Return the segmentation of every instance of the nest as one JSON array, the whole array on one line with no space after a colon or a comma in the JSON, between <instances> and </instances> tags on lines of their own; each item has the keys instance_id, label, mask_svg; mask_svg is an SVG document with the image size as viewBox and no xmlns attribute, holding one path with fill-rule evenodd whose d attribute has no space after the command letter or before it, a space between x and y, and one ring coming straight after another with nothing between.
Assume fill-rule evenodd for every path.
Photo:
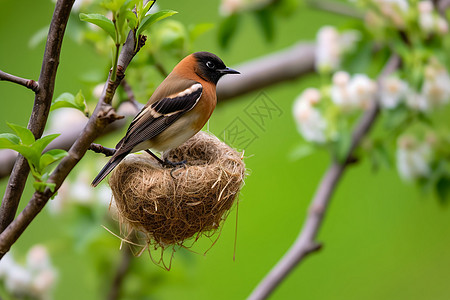
<instances>
[{"instance_id":1,"label":"nest","mask_svg":"<svg viewBox=\"0 0 450 300\"><path fill-rule=\"evenodd\" d=\"M147 153L130 155L116 167L109 180L116 206L120 222L135 230L143 232L147 238L147 245L155 245L164 248L169 245L183 245L184 241L196 235L209 234L217 230L232 206L243 184L245 173L245 165L240 154L213 136L204 132L199 133L177 148L164 153L163 159L167 158L173 162L188 161L185 165L176 169L163 168Z\"/></svg>"}]
</instances>

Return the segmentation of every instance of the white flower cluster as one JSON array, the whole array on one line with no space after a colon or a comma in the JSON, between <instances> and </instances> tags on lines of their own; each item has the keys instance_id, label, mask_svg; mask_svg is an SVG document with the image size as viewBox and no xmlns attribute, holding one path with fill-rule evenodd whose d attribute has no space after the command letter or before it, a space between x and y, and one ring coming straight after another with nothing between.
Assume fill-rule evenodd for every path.
<instances>
[{"instance_id":1,"label":"white flower cluster","mask_svg":"<svg viewBox=\"0 0 450 300\"><path fill-rule=\"evenodd\" d=\"M403 136L398 139L397 144L397 151L396 155L397 165L397 169L400 175L404 180L409 181L416 179L427 177L431 173L431 169L429 165L430 160L432 155L432 149L429 143L424 142L420 142L415 138L411 136Z\"/></svg>"},{"instance_id":2,"label":"white flower cluster","mask_svg":"<svg viewBox=\"0 0 450 300\"><path fill-rule=\"evenodd\" d=\"M96 189L92 189L90 185L93 175L87 170L82 170L77 176L75 180L71 182L67 180L63 183L54 199L48 203L49 212L55 215L59 214L65 210L70 204L75 203L86 206L98 205L108 206L112 197L111 191L106 184L99 185Z\"/></svg>"},{"instance_id":3,"label":"white flower cluster","mask_svg":"<svg viewBox=\"0 0 450 300\"><path fill-rule=\"evenodd\" d=\"M325 132L327 127L327 123L320 111L316 106L321 99L321 95L318 89L312 88L308 88L298 97L294 104L293 112L297 125L298 130L307 141L319 143L325 143L327 140Z\"/></svg>"},{"instance_id":4,"label":"white flower cluster","mask_svg":"<svg viewBox=\"0 0 450 300\"><path fill-rule=\"evenodd\" d=\"M307 141L323 144L331 140L336 136L332 130L334 124L330 124L331 120L327 120L318 105L322 98L329 98L334 105L339 108L339 112L344 113L363 110L367 109L377 99L382 109L394 109L403 103L411 110L426 112L450 102L450 76L445 68L435 59L431 59L425 69L424 81L420 91L415 91L408 83L393 75L388 77L381 81L379 86L365 74L357 74L351 75L344 71L338 71L333 74L331 87L322 94L319 90L312 88L306 89L297 99L294 104L293 111L298 130ZM321 108L326 107L321 104Z\"/></svg>"},{"instance_id":5,"label":"white flower cluster","mask_svg":"<svg viewBox=\"0 0 450 300\"><path fill-rule=\"evenodd\" d=\"M404 81L395 76L391 76L382 81L379 100L382 107L388 109L392 109L396 107L404 100L406 104L410 109L425 112L430 111L431 109L439 107L448 103L450 99L450 77L446 69L435 60L432 60L425 68L425 78L420 92L416 91L412 88Z\"/></svg>"},{"instance_id":6,"label":"white flower cluster","mask_svg":"<svg viewBox=\"0 0 450 300\"><path fill-rule=\"evenodd\" d=\"M417 11L418 15L417 21L422 33L427 35L432 34L444 35L448 33L449 29L447 21L441 16L437 12L431 0L418 1L416 6L411 6L407 0L371 0L381 14L381 18L387 19L391 23L397 28L402 29L406 28L406 20L408 15L412 15L411 10ZM376 16L373 11L369 11L366 17L366 22L369 27L376 27L383 24L383 20Z\"/></svg>"},{"instance_id":7,"label":"white flower cluster","mask_svg":"<svg viewBox=\"0 0 450 300\"><path fill-rule=\"evenodd\" d=\"M333 84L331 88L331 98L334 104L340 107L345 111L360 109L367 109L374 100L376 92L376 83L364 74L356 74L351 76L346 72L340 71L333 74Z\"/></svg>"},{"instance_id":8,"label":"white flower cluster","mask_svg":"<svg viewBox=\"0 0 450 300\"><path fill-rule=\"evenodd\" d=\"M36 245L29 250L26 259L26 264L24 265L17 263L9 252L0 260L0 280L4 281L5 289L13 296L19 298L46 300L51 299L51 294L57 278L57 274L52 265L46 248L41 245Z\"/></svg>"},{"instance_id":9,"label":"white flower cluster","mask_svg":"<svg viewBox=\"0 0 450 300\"><path fill-rule=\"evenodd\" d=\"M346 52L351 50L356 42L360 37L359 32L355 30L339 33L335 27L331 26L324 26L318 31L316 39L317 47L315 61L315 67L317 71L327 73L336 70L340 67L342 55Z\"/></svg>"},{"instance_id":10,"label":"white flower cluster","mask_svg":"<svg viewBox=\"0 0 450 300\"><path fill-rule=\"evenodd\" d=\"M420 28L425 34L429 34L436 33L441 35L445 35L448 31L448 24L446 20L442 17L435 11L434 6L432 2L428 0L418 2L419 20L418 20Z\"/></svg>"}]
</instances>

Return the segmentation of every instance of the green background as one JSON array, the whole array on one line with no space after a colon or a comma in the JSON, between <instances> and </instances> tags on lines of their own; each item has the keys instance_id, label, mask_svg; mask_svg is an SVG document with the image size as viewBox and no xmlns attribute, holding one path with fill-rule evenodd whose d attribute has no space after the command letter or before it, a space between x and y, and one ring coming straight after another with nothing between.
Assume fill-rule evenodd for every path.
<instances>
[{"instance_id":1,"label":"green background","mask_svg":"<svg viewBox=\"0 0 450 300\"><path fill-rule=\"evenodd\" d=\"M345 173L333 198L319 237L324 244L322 251L307 258L276 290L270 299L450 299L450 235L448 230L450 223L448 207L440 205L433 195L424 195L414 186L401 181L395 170L383 169L376 173L372 172L370 162L363 160ZM171 271L167 272L154 265L146 254L136 258L133 267L140 273L130 274L126 282L128 289L145 291L146 299L244 299L291 245L302 226L309 202L321 177L330 163L327 153L319 152L300 160L292 160L291 153L302 141L296 130L291 111L293 101L304 88L318 83L318 78L312 76L264 89L265 93L282 109L282 115L269 121L263 131L242 112L259 93L253 93L218 106L209 123L210 130L218 136L238 115L259 137L244 151L249 174L239 200L236 260L233 261L236 209L229 216L217 244L204 256L182 251L175 253ZM66 237L64 219L51 217L45 209L35 220L13 247L14 252L19 258L35 243L47 244L59 276L54 299L103 299L112 274L98 275L95 266L102 268L95 259L104 250L119 257L119 241L101 228L100 223L91 225L108 242L95 245L96 255L61 243ZM200 38L194 45L194 51L206 50L216 53L230 66L285 48L299 41L313 39L318 28L326 24L343 25L349 20L326 13L301 8L290 18L278 20L274 43L265 42L258 27L251 16L245 17L229 50L225 51L219 48L217 42L217 27ZM35 32L50 22L54 4L50 1L26 1L0 0L0 69L23 77L37 79L43 53L43 44L31 50L27 42ZM99 59L91 48L66 38L63 45L55 92L55 96L67 91L75 93L79 90L81 74L96 69L104 71L109 62L108 58ZM9 132L5 121L23 125L27 124L33 101L33 92L10 83L0 82L0 132ZM172 18L187 24L206 22L217 23L219 1L159 1L160 8L170 8L180 12ZM210 242L203 238L196 249L207 249ZM22 208L33 192L28 188L22 199ZM3 178L0 187L0 193L4 193L6 182ZM90 153L84 160L100 159ZM121 139L118 132L109 142ZM142 272L146 276L144 281L137 278Z\"/></svg>"}]
</instances>

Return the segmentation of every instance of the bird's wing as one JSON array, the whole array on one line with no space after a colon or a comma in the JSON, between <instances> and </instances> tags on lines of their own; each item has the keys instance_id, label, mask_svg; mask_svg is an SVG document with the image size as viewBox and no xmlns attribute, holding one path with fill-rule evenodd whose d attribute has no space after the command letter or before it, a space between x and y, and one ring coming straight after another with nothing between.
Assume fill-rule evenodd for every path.
<instances>
[{"instance_id":1,"label":"bird's wing","mask_svg":"<svg viewBox=\"0 0 450 300\"><path fill-rule=\"evenodd\" d=\"M130 125L124 138L118 143L116 147L118 154L129 151L137 145L158 135L172 124L185 113L193 109L201 97L203 90L203 88L201 84L195 81L189 81L189 84L185 88L178 92L172 94L154 102L151 104L143 108L140 113L136 116Z\"/></svg>"}]
</instances>

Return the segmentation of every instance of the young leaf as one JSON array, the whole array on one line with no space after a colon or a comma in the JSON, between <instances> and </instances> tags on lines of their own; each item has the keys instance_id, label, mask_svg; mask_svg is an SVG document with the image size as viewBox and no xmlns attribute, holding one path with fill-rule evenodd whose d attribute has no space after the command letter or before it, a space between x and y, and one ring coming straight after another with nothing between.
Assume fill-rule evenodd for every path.
<instances>
[{"instance_id":1,"label":"young leaf","mask_svg":"<svg viewBox=\"0 0 450 300\"><path fill-rule=\"evenodd\" d=\"M42 153L49 143L59 136L61 134L51 134L46 136L45 136L37 140L36 141L35 143L31 145L31 147L37 154L38 152L40 157ZM39 166L39 160L36 165L37 166Z\"/></svg>"},{"instance_id":2,"label":"young leaf","mask_svg":"<svg viewBox=\"0 0 450 300\"><path fill-rule=\"evenodd\" d=\"M125 13L125 17L128 22L128 25L130 30L134 30L136 28L137 24L137 16L131 11L126 11Z\"/></svg>"},{"instance_id":3,"label":"young leaf","mask_svg":"<svg viewBox=\"0 0 450 300\"><path fill-rule=\"evenodd\" d=\"M67 151L60 149L53 149L46 152L41 156L39 166L39 170L42 172L46 167L55 162L61 159L66 156L68 155Z\"/></svg>"},{"instance_id":4,"label":"young leaf","mask_svg":"<svg viewBox=\"0 0 450 300\"><path fill-rule=\"evenodd\" d=\"M143 18L136 32L136 36L138 36L144 31L150 27L153 24L161 20L171 16L177 13L179 13L178 12L171 10L161 10L161 11L151 14L148 15Z\"/></svg>"},{"instance_id":5,"label":"young leaf","mask_svg":"<svg viewBox=\"0 0 450 300\"><path fill-rule=\"evenodd\" d=\"M87 113L87 104L86 104L84 96L80 90L77 94L78 95L74 96L70 93L64 93L54 100L51 106L51 111L55 110L56 109L65 107L78 109L79 110L84 113Z\"/></svg>"},{"instance_id":6,"label":"young leaf","mask_svg":"<svg viewBox=\"0 0 450 300\"><path fill-rule=\"evenodd\" d=\"M232 37L235 33L240 19L240 15L238 14L233 14L222 21L219 26L218 39L219 37L219 43L222 48L226 48L229 44L230 41Z\"/></svg>"},{"instance_id":7,"label":"young leaf","mask_svg":"<svg viewBox=\"0 0 450 300\"><path fill-rule=\"evenodd\" d=\"M14 146L20 144L20 138L17 136L13 134L9 133L2 133L4 134L0 134L0 148L4 149L7 148L11 148L11 146Z\"/></svg>"},{"instance_id":8,"label":"young leaf","mask_svg":"<svg viewBox=\"0 0 450 300\"><path fill-rule=\"evenodd\" d=\"M81 90L79 90L79 91L75 97L74 100L74 102L78 109L84 113L88 112L87 107L86 101L84 96Z\"/></svg>"},{"instance_id":9,"label":"young leaf","mask_svg":"<svg viewBox=\"0 0 450 300\"><path fill-rule=\"evenodd\" d=\"M88 14L80 13L79 17L81 21L84 21L89 22L100 27L101 28L110 35L112 39L116 42L116 35L115 28L113 22L106 17L100 14Z\"/></svg>"},{"instance_id":10,"label":"young leaf","mask_svg":"<svg viewBox=\"0 0 450 300\"><path fill-rule=\"evenodd\" d=\"M35 138L33 134L30 130L25 127L17 125L11 123L7 123L7 124L17 135L20 139L23 144L25 145L29 145L35 142Z\"/></svg>"}]
</instances>

